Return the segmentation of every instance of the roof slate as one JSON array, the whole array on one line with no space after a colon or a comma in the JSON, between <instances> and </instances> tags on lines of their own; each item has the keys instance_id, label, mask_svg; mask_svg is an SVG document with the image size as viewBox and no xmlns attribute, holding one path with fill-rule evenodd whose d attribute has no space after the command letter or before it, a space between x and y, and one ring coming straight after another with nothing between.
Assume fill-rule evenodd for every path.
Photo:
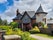
<instances>
[{"instance_id":1,"label":"roof slate","mask_svg":"<svg viewBox=\"0 0 53 40\"><path fill-rule=\"evenodd\" d=\"M23 23L30 23L31 21L31 19L26 10L24 13L24 14L21 19Z\"/></svg>"},{"instance_id":2,"label":"roof slate","mask_svg":"<svg viewBox=\"0 0 53 40\"><path fill-rule=\"evenodd\" d=\"M32 19L36 19L36 18L35 14L32 18Z\"/></svg>"},{"instance_id":3,"label":"roof slate","mask_svg":"<svg viewBox=\"0 0 53 40\"><path fill-rule=\"evenodd\" d=\"M13 20L18 19L16 20L20 20L22 16L23 15L19 14L14 18L13 19Z\"/></svg>"},{"instance_id":4,"label":"roof slate","mask_svg":"<svg viewBox=\"0 0 53 40\"><path fill-rule=\"evenodd\" d=\"M44 12L41 5L40 5L36 12Z\"/></svg>"}]
</instances>

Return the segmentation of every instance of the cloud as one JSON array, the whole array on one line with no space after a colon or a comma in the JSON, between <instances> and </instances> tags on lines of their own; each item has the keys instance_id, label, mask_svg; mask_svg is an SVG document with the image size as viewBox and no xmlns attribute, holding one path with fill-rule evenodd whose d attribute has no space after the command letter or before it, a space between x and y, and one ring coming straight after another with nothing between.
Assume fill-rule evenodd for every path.
<instances>
[{"instance_id":1,"label":"cloud","mask_svg":"<svg viewBox=\"0 0 53 40\"><path fill-rule=\"evenodd\" d=\"M52 16L50 15L52 14L53 16L52 12L53 14L53 0L13 0L13 2L14 2L12 6L8 6L9 8L3 13L5 14L1 14L4 16L5 15L7 20L10 21L14 16L15 18L16 12L16 10L19 9L21 13L26 10L26 11L30 11L28 10L32 11L30 10L35 11L36 13L36 11L40 5L41 4L44 11L47 12L48 12L47 18L48 17ZM9 19L8 20L8 18L9 18Z\"/></svg>"},{"instance_id":2,"label":"cloud","mask_svg":"<svg viewBox=\"0 0 53 40\"><path fill-rule=\"evenodd\" d=\"M0 4L1 3L7 2L7 0L0 0Z\"/></svg>"},{"instance_id":3,"label":"cloud","mask_svg":"<svg viewBox=\"0 0 53 40\"><path fill-rule=\"evenodd\" d=\"M19 9L21 13L22 12L24 11L35 10L33 11L38 10L36 8L38 7L35 7L39 5L36 5L40 3L36 3L36 1L39 2L36 0L37 1L31 0L26 0L28 1L23 0L17 1L14 0L14 5L9 7L9 9L4 12L5 14L6 15L10 17L14 16L15 14L16 16L16 10ZM31 4L32 2L32 6ZM29 3L29 4L28 5L28 3Z\"/></svg>"}]
</instances>

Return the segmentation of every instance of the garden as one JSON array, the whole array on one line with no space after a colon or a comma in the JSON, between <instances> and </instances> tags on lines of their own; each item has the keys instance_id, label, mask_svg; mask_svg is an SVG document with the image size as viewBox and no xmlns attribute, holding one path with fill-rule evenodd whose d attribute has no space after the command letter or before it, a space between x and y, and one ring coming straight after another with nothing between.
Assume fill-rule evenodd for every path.
<instances>
[{"instance_id":1,"label":"garden","mask_svg":"<svg viewBox=\"0 0 53 40\"><path fill-rule=\"evenodd\" d=\"M0 25L0 30L6 30L5 34L8 35L17 35L21 36L21 40L37 40L37 39L30 37L30 33L26 31L24 33L20 28L16 27L19 25L15 22L12 22L8 25Z\"/></svg>"},{"instance_id":2,"label":"garden","mask_svg":"<svg viewBox=\"0 0 53 40\"><path fill-rule=\"evenodd\" d=\"M35 35L42 36L42 37L45 37L45 36L49 38L53 38L53 36L50 36L40 33L40 29L36 26L36 24L33 25L34 28L31 29L31 30L28 31L23 31L20 28L18 28L18 23L17 22L12 22L8 24L6 20L2 21L0 20L0 30L6 30L6 32L5 33L6 35L18 35L21 36L21 40L38 40L36 38L33 38L30 36L30 34L35 34ZM43 24L43 23L41 24L42 25L42 28L46 29L45 28L49 28L47 27L48 26ZM40 34L39 33L40 33Z\"/></svg>"}]
</instances>

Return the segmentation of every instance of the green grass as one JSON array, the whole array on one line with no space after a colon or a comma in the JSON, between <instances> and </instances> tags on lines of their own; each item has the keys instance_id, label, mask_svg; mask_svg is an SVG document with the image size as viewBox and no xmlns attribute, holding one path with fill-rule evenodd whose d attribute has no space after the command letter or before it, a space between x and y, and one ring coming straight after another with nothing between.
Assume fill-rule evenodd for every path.
<instances>
[{"instance_id":1,"label":"green grass","mask_svg":"<svg viewBox=\"0 0 53 40\"><path fill-rule=\"evenodd\" d=\"M52 38L53 40L53 36L52 36L45 34L35 34L35 35L47 38Z\"/></svg>"},{"instance_id":2,"label":"green grass","mask_svg":"<svg viewBox=\"0 0 53 40\"><path fill-rule=\"evenodd\" d=\"M30 37L32 38L29 40L38 40L38 39Z\"/></svg>"}]
</instances>

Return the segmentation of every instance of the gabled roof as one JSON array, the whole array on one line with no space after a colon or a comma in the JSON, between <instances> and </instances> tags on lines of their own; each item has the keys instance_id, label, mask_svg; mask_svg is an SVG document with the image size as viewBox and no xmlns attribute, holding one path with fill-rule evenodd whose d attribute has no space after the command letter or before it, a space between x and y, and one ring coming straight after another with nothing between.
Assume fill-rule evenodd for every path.
<instances>
[{"instance_id":1,"label":"gabled roof","mask_svg":"<svg viewBox=\"0 0 53 40\"><path fill-rule=\"evenodd\" d=\"M31 21L31 19L26 10L24 13L24 14L21 19L23 23L30 23Z\"/></svg>"},{"instance_id":2,"label":"gabled roof","mask_svg":"<svg viewBox=\"0 0 53 40\"><path fill-rule=\"evenodd\" d=\"M35 15L35 11L27 11L28 14L31 18Z\"/></svg>"},{"instance_id":3,"label":"gabled roof","mask_svg":"<svg viewBox=\"0 0 53 40\"><path fill-rule=\"evenodd\" d=\"M36 15L35 15L30 19L36 19Z\"/></svg>"},{"instance_id":4,"label":"gabled roof","mask_svg":"<svg viewBox=\"0 0 53 40\"><path fill-rule=\"evenodd\" d=\"M31 18L27 12L28 11L25 11L21 19L26 15L30 18Z\"/></svg>"},{"instance_id":5,"label":"gabled roof","mask_svg":"<svg viewBox=\"0 0 53 40\"><path fill-rule=\"evenodd\" d=\"M35 15L35 11L27 11L27 13L30 17L31 18ZM22 15L24 15L24 12L22 12Z\"/></svg>"},{"instance_id":6,"label":"gabled roof","mask_svg":"<svg viewBox=\"0 0 53 40\"><path fill-rule=\"evenodd\" d=\"M20 20L22 16L20 13L14 18L12 19L14 20Z\"/></svg>"},{"instance_id":7,"label":"gabled roof","mask_svg":"<svg viewBox=\"0 0 53 40\"><path fill-rule=\"evenodd\" d=\"M40 5L36 12L44 12L42 8L41 3Z\"/></svg>"}]
</instances>

